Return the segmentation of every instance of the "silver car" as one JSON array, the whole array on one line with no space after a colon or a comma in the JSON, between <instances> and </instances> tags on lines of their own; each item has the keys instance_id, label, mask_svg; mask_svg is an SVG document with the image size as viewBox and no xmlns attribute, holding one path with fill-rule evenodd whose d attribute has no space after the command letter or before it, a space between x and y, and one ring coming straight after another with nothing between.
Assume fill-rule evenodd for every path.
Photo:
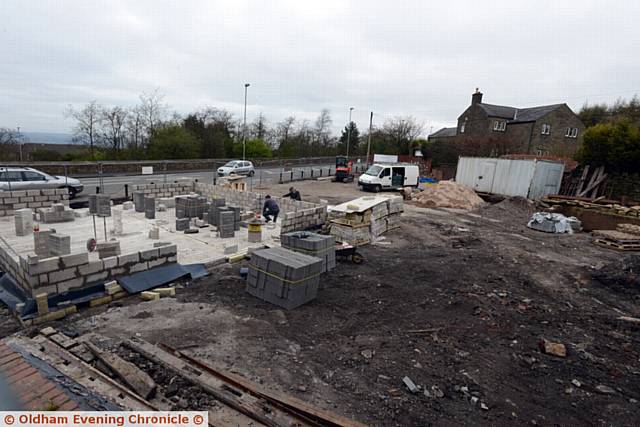
<instances>
[{"instance_id":1,"label":"silver car","mask_svg":"<svg viewBox=\"0 0 640 427\"><path fill-rule=\"evenodd\" d=\"M249 161L239 160L232 160L227 163L221 167L217 169L218 176L226 176L232 174L242 175L253 176L255 172L253 164Z\"/></svg>"},{"instance_id":2,"label":"silver car","mask_svg":"<svg viewBox=\"0 0 640 427\"><path fill-rule=\"evenodd\" d=\"M0 190L8 191L13 190L47 189L56 188L67 188L71 199L79 193L83 191L83 184L77 179L69 177L50 175L32 168L26 167L0 167Z\"/></svg>"}]
</instances>

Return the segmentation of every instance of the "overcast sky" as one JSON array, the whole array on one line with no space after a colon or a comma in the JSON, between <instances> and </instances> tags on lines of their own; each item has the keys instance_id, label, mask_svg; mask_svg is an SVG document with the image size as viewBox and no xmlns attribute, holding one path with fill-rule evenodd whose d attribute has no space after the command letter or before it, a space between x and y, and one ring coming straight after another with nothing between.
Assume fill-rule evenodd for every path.
<instances>
[{"instance_id":1,"label":"overcast sky","mask_svg":"<svg viewBox=\"0 0 640 427\"><path fill-rule=\"evenodd\" d=\"M361 129L368 127L369 111L373 110L375 124L393 116L412 115L425 125L425 132L455 123L457 116L467 107L475 87L482 89L485 102L519 107L566 102L576 111L586 102L608 102L640 92L640 2L568 1L361 1L187 1L97 1L0 0L0 127L20 127L25 131L67 132L73 124L62 116L66 105L80 106L94 99L106 105L133 106L141 92L159 89L172 109L182 114L207 106L224 107L241 117L245 82L249 82L248 121L262 111L272 123L290 115L313 120L322 108L330 109L336 130L347 123L349 106L354 106L353 118Z\"/></svg>"}]
</instances>

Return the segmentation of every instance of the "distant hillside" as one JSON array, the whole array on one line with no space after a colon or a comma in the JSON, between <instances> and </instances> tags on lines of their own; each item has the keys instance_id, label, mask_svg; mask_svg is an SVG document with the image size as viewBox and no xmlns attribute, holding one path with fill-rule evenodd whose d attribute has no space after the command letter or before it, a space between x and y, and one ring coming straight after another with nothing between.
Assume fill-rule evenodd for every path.
<instances>
[{"instance_id":1,"label":"distant hillside","mask_svg":"<svg viewBox=\"0 0 640 427\"><path fill-rule=\"evenodd\" d=\"M28 137L29 142L36 144L73 144L72 135L67 133L38 132L21 132L27 139Z\"/></svg>"}]
</instances>

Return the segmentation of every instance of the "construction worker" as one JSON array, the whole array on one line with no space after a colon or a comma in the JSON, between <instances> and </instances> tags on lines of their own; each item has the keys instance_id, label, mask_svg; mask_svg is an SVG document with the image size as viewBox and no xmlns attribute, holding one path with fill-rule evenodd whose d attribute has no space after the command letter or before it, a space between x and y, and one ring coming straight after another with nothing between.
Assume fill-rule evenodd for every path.
<instances>
[{"instance_id":1,"label":"construction worker","mask_svg":"<svg viewBox=\"0 0 640 427\"><path fill-rule=\"evenodd\" d=\"M273 216L273 222L275 223L277 219L279 212L279 207L276 201L272 199L270 195L266 195L263 210L263 215L265 218L267 223L271 221L271 216Z\"/></svg>"},{"instance_id":2,"label":"construction worker","mask_svg":"<svg viewBox=\"0 0 640 427\"><path fill-rule=\"evenodd\" d=\"M300 192L293 187L290 187L289 189L289 193L288 193L282 196L285 197L289 197L293 200L301 201L301 199Z\"/></svg>"}]
</instances>

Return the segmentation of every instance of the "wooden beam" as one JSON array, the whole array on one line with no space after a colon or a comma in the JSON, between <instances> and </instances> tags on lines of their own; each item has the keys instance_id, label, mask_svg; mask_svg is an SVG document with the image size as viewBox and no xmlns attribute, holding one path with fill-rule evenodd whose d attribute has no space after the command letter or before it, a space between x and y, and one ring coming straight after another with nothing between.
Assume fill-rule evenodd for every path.
<instances>
[{"instance_id":1,"label":"wooden beam","mask_svg":"<svg viewBox=\"0 0 640 427\"><path fill-rule=\"evenodd\" d=\"M156 388L156 384L150 376L132 363L124 360L115 354L102 351L92 343L88 341L85 344L93 354L112 370L121 380L133 390L145 399L149 399L155 392Z\"/></svg>"},{"instance_id":2,"label":"wooden beam","mask_svg":"<svg viewBox=\"0 0 640 427\"><path fill-rule=\"evenodd\" d=\"M579 180L575 194L577 197L581 193L584 183L588 175L588 173L590 166L588 165L587 164L583 170L580 180Z\"/></svg>"}]
</instances>

